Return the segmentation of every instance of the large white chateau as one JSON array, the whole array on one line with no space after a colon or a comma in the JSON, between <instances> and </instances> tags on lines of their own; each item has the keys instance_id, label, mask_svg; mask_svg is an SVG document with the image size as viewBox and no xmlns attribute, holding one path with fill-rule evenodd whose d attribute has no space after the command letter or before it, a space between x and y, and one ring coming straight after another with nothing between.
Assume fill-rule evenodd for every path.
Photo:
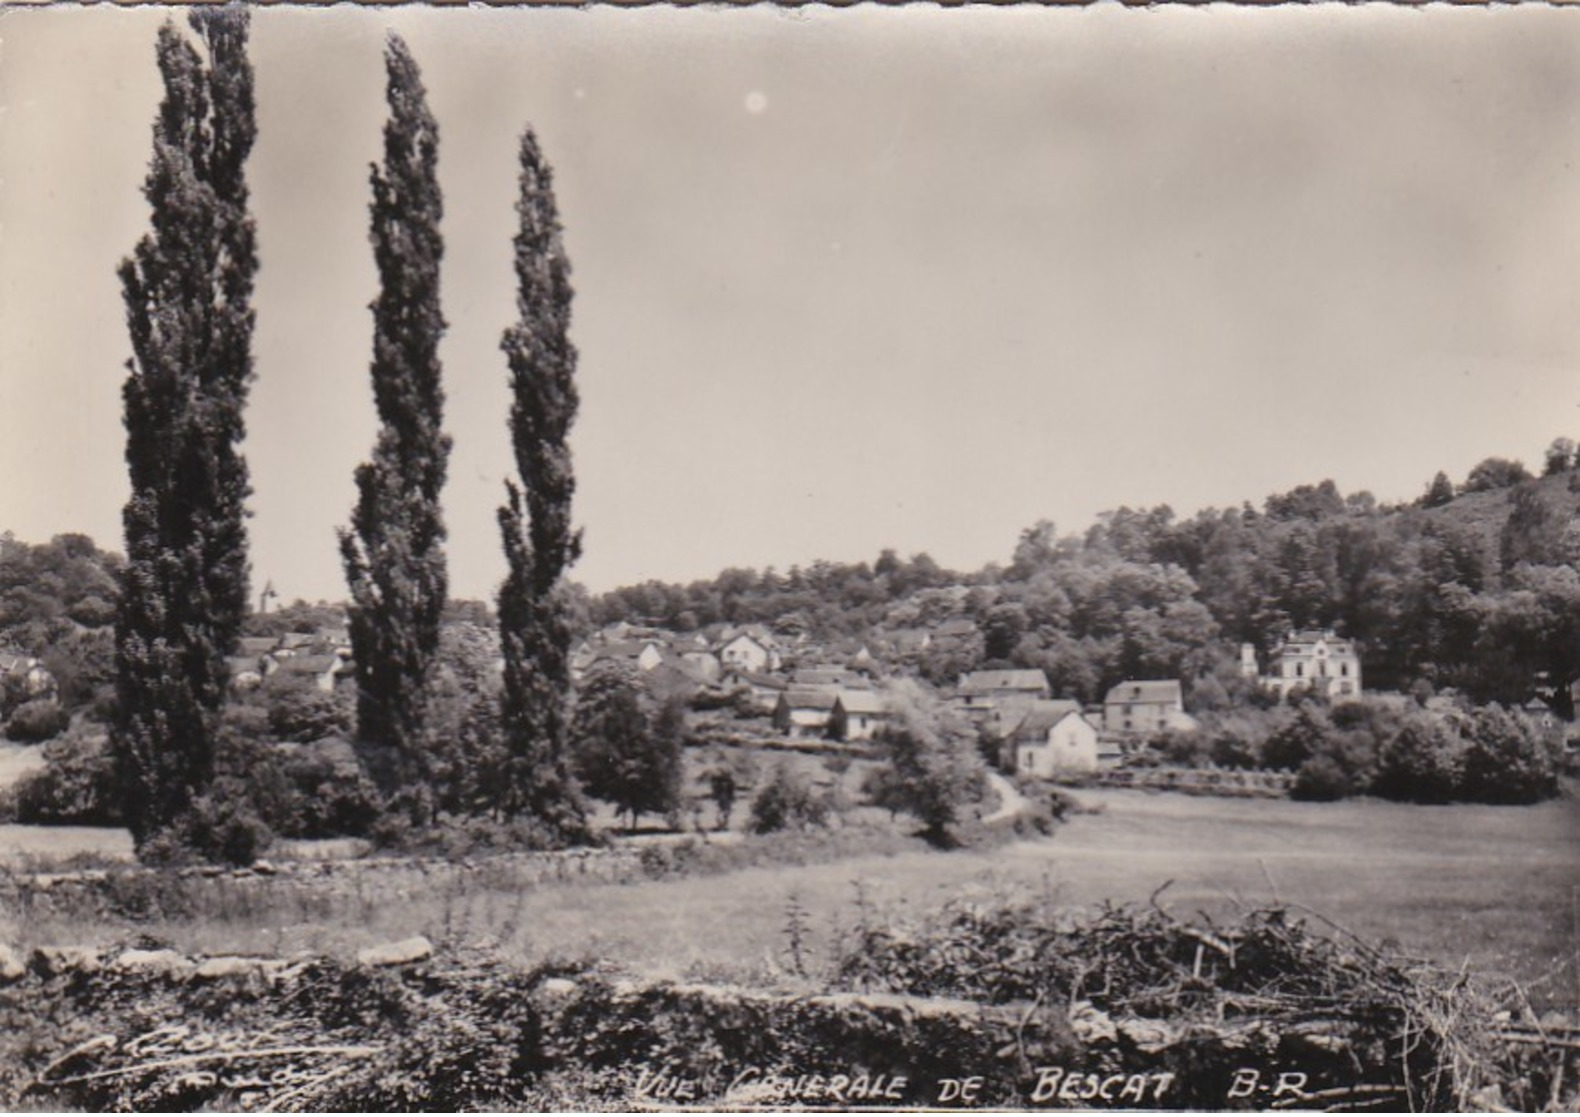
<instances>
[{"instance_id":1,"label":"large white chateau","mask_svg":"<svg viewBox=\"0 0 1580 1117\"><path fill-rule=\"evenodd\" d=\"M1270 654L1268 674L1260 675L1254 647L1248 643L1241 646L1241 674L1248 678L1258 678L1261 684L1284 698L1296 687L1302 687L1331 698L1356 697L1361 693L1361 663L1353 641L1338 636L1333 630L1304 630L1290 633Z\"/></svg>"}]
</instances>

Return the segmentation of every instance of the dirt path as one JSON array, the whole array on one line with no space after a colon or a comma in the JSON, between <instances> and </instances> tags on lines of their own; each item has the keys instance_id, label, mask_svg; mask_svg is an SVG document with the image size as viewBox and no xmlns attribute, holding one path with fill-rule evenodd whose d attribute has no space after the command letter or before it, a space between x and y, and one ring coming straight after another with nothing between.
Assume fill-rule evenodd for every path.
<instances>
[{"instance_id":1,"label":"dirt path","mask_svg":"<svg viewBox=\"0 0 1580 1117\"><path fill-rule=\"evenodd\" d=\"M987 775L988 782L999 796L1000 804L993 812L983 818L982 822L990 824L1012 817L1026 810L1029 806L1029 802L1008 779L999 773L989 771Z\"/></svg>"}]
</instances>

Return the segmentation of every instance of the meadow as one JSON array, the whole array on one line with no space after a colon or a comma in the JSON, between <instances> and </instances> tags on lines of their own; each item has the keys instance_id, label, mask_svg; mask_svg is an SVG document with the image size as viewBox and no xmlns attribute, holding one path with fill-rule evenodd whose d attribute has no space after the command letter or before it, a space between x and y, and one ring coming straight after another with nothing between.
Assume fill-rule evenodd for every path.
<instances>
[{"instance_id":1,"label":"meadow","mask_svg":"<svg viewBox=\"0 0 1580 1117\"><path fill-rule=\"evenodd\" d=\"M920 919L954 897L1035 893L1072 907L1154 903L1173 914L1224 918L1256 906L1288 905L1320 927L1344 930L1450 967L1520 982L1539 1006L1580 1006L1580 803L1572 795L1534 807L1415 806L1364 799L1330 803L1196 797L1123 790L1076 791L1081 807L1049 838L1013 838L943 853L904 836L880 817L858 815L828 833L704 842L692 838L655 844L654 878L625 883L568 882L525 885L502 866L413 877L396 889L308 893L290 879L193 879L175 903L150 899L139 919L85 918L67 907L8 914L10 941L113 943L140 933L190 953L352 952L370 944L418 934L452 945L485 944L527 964L560 957L661 977L783 984L818 978L864 922Z\"/></svg>"}]
</instances>

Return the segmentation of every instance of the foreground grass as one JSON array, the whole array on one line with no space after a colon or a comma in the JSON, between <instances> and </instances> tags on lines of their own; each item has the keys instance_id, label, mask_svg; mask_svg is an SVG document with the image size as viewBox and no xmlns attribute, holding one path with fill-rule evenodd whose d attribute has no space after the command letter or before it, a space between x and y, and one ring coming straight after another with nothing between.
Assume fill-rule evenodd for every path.
<instances>
[{"instance_id":1,"label":"foreground grass","mask_svg":"<svg viewBox=\"0 0 1580 1117\"><path fill-rule=\"evenodd\" d=\"M1580 803L1572 797L1525 809L1470 806L1423 807L1364 800L1327 804L1199 798L1129 791L1080 792L1092 812L1075 816L1052 838L948 853L934 851L869 817L826 837L757 840L702 854L702 860L745 867L625 884L569 883L524 887L506 872L449 873L403 881L396 890L363 888L298 895L290 882L209 882L195 907L128 923L87 924L65 912L12 916L3 933L37 942L112 942L141 932L190 952L349 952L371 943L421 933L441 942L487 944L527 963L549 957L594 959L659 976L781 984L819 976L862 922L889 913L924 913L961 894L1033 890L1072 907L1150 900L1180 916L1202 911L1216 918L1270 902L1303 906L1358 934L1449 966L1518 979L1540 1005L1580 1005Z\"/></svg>"}]
</instances>

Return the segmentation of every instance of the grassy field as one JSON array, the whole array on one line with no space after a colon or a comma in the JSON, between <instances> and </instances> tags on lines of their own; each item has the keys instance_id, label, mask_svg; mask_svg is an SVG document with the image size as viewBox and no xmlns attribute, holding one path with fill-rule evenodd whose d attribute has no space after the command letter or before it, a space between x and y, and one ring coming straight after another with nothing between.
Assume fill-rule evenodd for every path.
<instances>
[{"instance_id":1,"label":"grassy field","mask_svg":"<svg viewBox=\"0 0 1580 1117\"><path fill-rule=\"evenodd\" d=\"M1074 816L1051 838L944 854L893 838L871 819L831 838L848 856L826 863L773 865L621 885L574 883L520 890L482 875L464 885L417 889L397 902L210 906L193 917L137 927L191 951L347 950L416 933L454 941L486 941L521 959L592 957L656 975L759 982L793 981L787 927L799 923L802 960L815 976L861 918L921 917L954 896L1032 889L1074 906L1146 901L1167 883L1156 903L1178 914L1213 913L1279 902L1302 906L1356 933L1456 967L1517 978L1544 1005L1580 1006L1580 803L1570 797L1531 808L1423 807L1364 800L1325 804L1187 797L1131 791L1080 791L1091 811ZM127 937L132 927L66 925L26 927L27 936L56 935L58 941L110 941Z\"/></svg>"}]
</instances>

